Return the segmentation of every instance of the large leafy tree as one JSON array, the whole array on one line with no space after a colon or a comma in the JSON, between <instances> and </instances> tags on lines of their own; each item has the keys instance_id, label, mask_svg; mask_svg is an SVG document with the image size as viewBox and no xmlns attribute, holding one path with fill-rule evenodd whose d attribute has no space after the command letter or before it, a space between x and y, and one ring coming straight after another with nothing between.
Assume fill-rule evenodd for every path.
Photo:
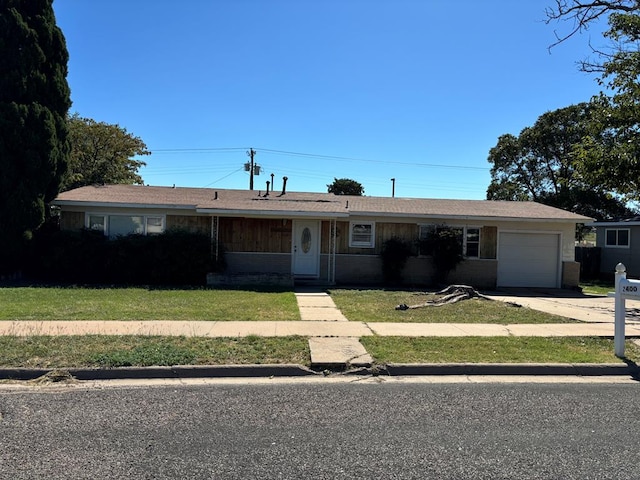
<instances>
[{"instance_id":1,"label":"large leafy tree","mask_svg":"<svg viewBox=\"0 0 640 480\"><path fill-rule=\"evenodd\" d=\"M67 167L69 148L66 116L71 104L69 87L66 79L68 56L64 36L56 24L51 0L1 0L0 5L0 171L0 271L7 272L17 269L22 245L45 220L47 202L56 196Z\"/></svg>"},{"instance_id":2,"label":"large leafy tree","mask_svg":"<svg viewBox=\"0 0 640 480\"><path fill-rule=\"evenodd\" d=\"M66 190L92 184L142 184L143 180L137 170L146 164L137 157L150 154L144 142L138 137L130 133L124 128L116 125L81 117L76 113L68 118L71 149L71 153L68 171L65 177L62 189Z\"/></svg>"},{"instance_id":3,"label":"large leafy tree","mask_svg":"<svg viewBox=\"0 0 640 480\"><path fill-rule=\"evenodd\" d=\"M640 0L556 0L555 6L547 10L547 21L569 21L569 31L558 35L558 43L588 28L601 19L607 19L609 27L604 36L608 44L602 47L592 47L592 55L579 63L583 71L597 73L599 82L606 90L592 100L593 115L590 127L591 131L579 149L583 175L591 183L616 192L630 200L640 200Z\"/></svg>"},{"instance_id":4,"label":"large leafy tree","mask_svg":"<svg viewBox=\"0 0 640 480\"><path fill-rule=\"evenodd\" d=\"M500 137L496 145L490 151L488 161L492 163L490 184L487 190L487 198L495 200L532 200L599 219L615 218L632 214L623 201L610 191L597 184L589 182L583 174L582 144L588 139L600 149L605 139L593 133L592 124L593 106L587 102L545 113L540 116L533 126L523 129L518 136L507 134Z\"/></svg>"},{"instance_id":5,"label":"large leafy tree","mask_svg":"<svg viewBox=\"0 0 640 480\"><path fill-rule=\"evenodd\" d=\"M332 193L338 195L355 195L360 196L364 195L364 187L358 182L354 180L346 178L334 178L334 182L327 185L328 189L328 193Z\"/></svg>"}]
</instances>

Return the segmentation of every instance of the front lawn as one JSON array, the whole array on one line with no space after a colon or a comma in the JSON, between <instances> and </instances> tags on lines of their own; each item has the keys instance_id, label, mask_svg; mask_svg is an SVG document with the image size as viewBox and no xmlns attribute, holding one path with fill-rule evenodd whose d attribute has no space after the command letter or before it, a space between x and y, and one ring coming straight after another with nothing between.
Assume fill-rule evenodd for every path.
<instances>
[{"instance_id":1,"label":"front lawn","mask_svg":"<svg viewBox=\"0 0 640 480\"><path fill-rule=\"evenodd\" d=\"M109 336L89 335L85 336L40 336L18 337L12 336L0 337L0 367L51 368L97 367L106 368L129 366L213 365L268 364L294 364L309 365L310 359L308 340L303 337L259 337L253 336L241 338L168 337L148 336Z\"/></svg>"},{"instance_id":2,"label":"front lawn","mask_svg":"<svg viewBox=\"0 0 640 480\"><path fill-rule=\"evenodd\" d=\"M299 320L300 316L295 296L292 291L280 292L269 292L246 290L182 289L108 288L95 288L17 287L0 288L0 320L205 320L216 321Z\"/></svg>"},{"instance_id":3,"label":"front lawn","mask_svg":"<svg viewBox=\"0 0 640 480\"><path fill-rule=\"evenodd\" d=\"M583 294L600 295L606 296L609 293L615 291L615 284L611 281L602 281L596 280L594 281L585 281L580 283L580 288L581 286Z\"/></svg>"},{"instance_id":4,"label":"front lawn","mask_svg":"<svg viewBox=\"0 0 640 480\"><path fill-rule=\"evenodd\" d=\"M456 337L437 338L379 337L362 337L361 342L378 363L563 363L618 363L622 361L614 355L613 339L590 337ZM631 341L627 341L625 352L628 360L636 362L640 361L640 347Z\"/></svg>"},{"instance_id":5,"label":"front lawn","mask_svg":"<svg viewBox=\"0 0 640 480\"><path fill-rule=\"evenodd\" d=\"M478 299L465 300L454 304L435 307L427 307L402 311L394 308L400 304L412 305L421 304L439 297L421 292L367 289L331 289L330 294L334 302L346 317L351 321L374 322L456 323L528 324L543 323L576 323L568 318L553 315L523 307L518 307L498 301Z\"/></svg>"}]
</instances>

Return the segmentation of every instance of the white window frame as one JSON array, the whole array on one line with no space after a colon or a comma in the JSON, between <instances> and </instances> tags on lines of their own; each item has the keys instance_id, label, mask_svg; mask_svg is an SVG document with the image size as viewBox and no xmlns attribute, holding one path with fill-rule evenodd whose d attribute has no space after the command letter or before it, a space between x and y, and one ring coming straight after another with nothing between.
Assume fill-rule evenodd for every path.
<instances>
[{"instance_id":1,"label":"white window frame","mask_svg":"<svg viewBox=\"0 0 640 480\"><path fill-rule=\"evenodd\" d=\"M107 235L108 225L108 215L102 214L96 214L90 213L86 214L85 221L85 227L90 230L98 231L102 231L103 235ZM91 217L102 217L102 229L97 228L91 224Z\"/></svg>"},{"instance_id":2,"label":"white window frame","mask_svg":"<svg viewBox=\"0 0 640 480\"><path fill-rule=\"evenodd\" d=\"M473 225L469 225L464 227L463 250L465 258L470 258L475 259L480 258L480 251L482 231L482 227ZM470 229L478 230L478 242L477 240L478 247L477 252L478 252L476 256L468 256L467 252L468 248L468 230Z\"/></svg>"},{"instance_id":3,"label":"white window frame","mask_svg":"<svg viewBox=\"0 0 640 480\"><path fill-rule=\"evenodd\" d=\"M629 249L631 242L631 235L630 228L605 228L604 238L605 248L610 248ZM619 237L619 231L627 231L627 245L618 245ZM608 231L616 231L616 244L608 244Z\"/></svg>"},{"instance_id":4,"label":"white window frame","mask_svg":"<svg viewBox=\"0 0 640 480\"><path fill-rule=\"evenodd\" d=\"M371 221L351 221L349 227L349 247L366 248L375 248L375 222ZM354 240L354 227L359 225L368 226L370 227L370 237L368 241Z\"/></svg>"},{"instance_id":5,"label":"white window frame","mask_svg":"<svg viewBox=\"0 0 640 480\"><path fill-rule=\"evenodd\" d=\"M161 214L141 214L135 213L127 214L115 213L117 214L103 213L94 213L90 212L85 214L85 227L92 230L90 222L91 217L103 217L103 226L102 233L106 236L110 236L110 218L115 216L130 217L142 217L143 221L143 235L157 235L166 231L166 216ZM160 232L149 232L149 226L148 221L153 218L161 220ZM100 231L96 228L92 229L95 230Z\"/></svg>"}]
</instances>

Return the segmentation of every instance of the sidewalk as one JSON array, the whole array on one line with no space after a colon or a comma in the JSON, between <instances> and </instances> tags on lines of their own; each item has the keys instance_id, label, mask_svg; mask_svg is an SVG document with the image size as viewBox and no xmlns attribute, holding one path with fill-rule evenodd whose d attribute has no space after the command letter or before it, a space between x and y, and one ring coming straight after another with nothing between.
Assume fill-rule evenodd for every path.
<instances>
[{"instance_id":1,"label":"sidewalk","mask_svg":"<svg viewBox=\"0 0 640 480\"><path fill-rule=\"evenodd\" d=\"M37 335L148 335L175 336L230 337L244 337L252 335L270 337L279 337L296 335L311 337L358 337L375 335L384 336L439 337L484 336L532 336L545 337L568 336L590 336L613 337L614 333L613 323L597 323L581 324L577 323L557 324L514 324L508 325L456 323L393 323L324 321L320 320L308 321L296 321L213 322L205 321L13 321L0 321L0 335L24 336ZM632 337L640 336L640 324L626 324L626 335Z\"/></svg>"}]
</instances>

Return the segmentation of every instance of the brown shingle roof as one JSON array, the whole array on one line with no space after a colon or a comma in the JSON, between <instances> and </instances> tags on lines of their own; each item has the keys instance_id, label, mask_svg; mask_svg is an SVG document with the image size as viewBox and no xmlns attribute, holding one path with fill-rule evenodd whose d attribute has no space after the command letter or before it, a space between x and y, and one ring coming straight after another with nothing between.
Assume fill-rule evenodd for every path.
<instances>
[{"instance_id":1,"label":"brown shingle roof","mask_svg":"<svg viewBox=\"0 0 640 480\"><path fill-rule=\"evenodd\" d=\"M283 195L277 191L265 196L264 191L209 189L210 188L159 187L128 185L108 185L104 186L88 186L61 193L53 203L58 205L109 206L149 208L150 207L192 209L203 213L234 214L257 214L269 212L308 215L346 216L350 215L404 217L458 218L462 219L481 218L586 222L592 219L534 202L522 202L475 200L423 199L357 196L339 196L327 193L288 192Z\"/></svg>"}]
</instances>

